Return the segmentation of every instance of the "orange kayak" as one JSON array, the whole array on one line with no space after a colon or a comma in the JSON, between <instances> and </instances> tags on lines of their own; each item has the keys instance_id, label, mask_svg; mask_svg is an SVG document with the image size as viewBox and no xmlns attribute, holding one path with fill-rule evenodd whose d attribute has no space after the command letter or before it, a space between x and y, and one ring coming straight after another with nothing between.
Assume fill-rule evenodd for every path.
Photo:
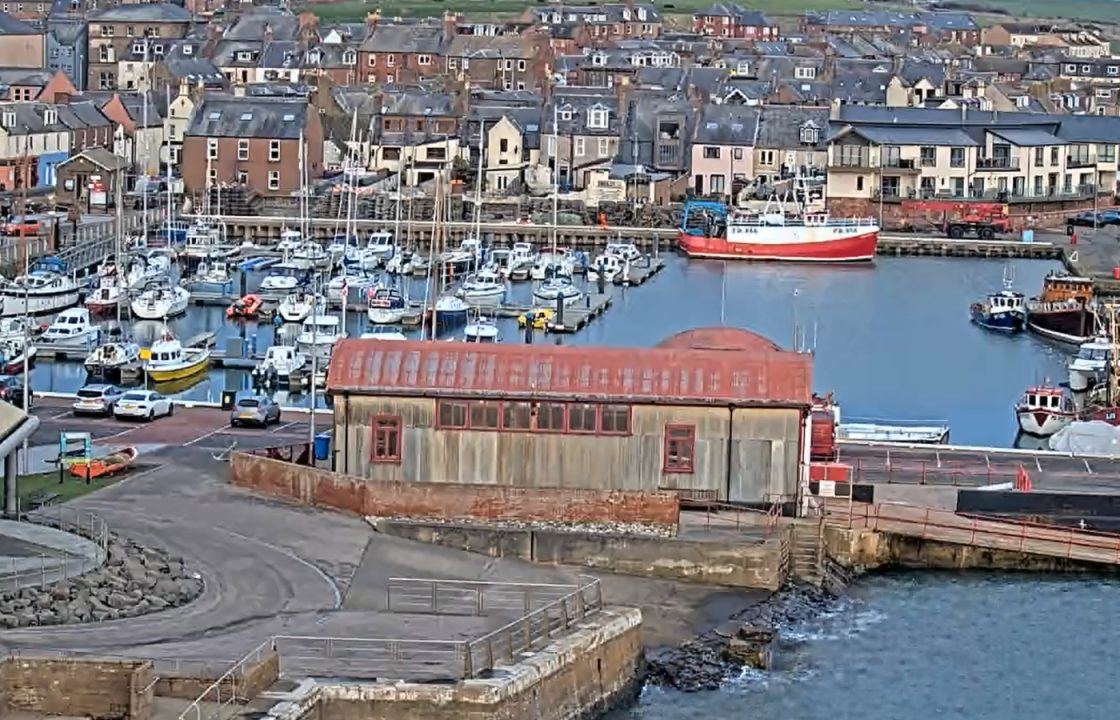
<instances>
[{"instance_id":1,"label":"orange kayak","mask_svg":"<svg viewBox=\"0 0 1120 720\"><path fill-rule=\"evenodd\" d=\"M256 316L263 302L260 296L253 294L249 294L236 301L228 307L226 313L228 318L252 318Z\"/></svg>"},{"instance_id":2,"label":"orange kayak","mask_svg":"<svg viewBox=\"0 0 1120 720\"><path fill-rule=\"evenodd\" d=\"M100 458L93 459L88 463L89 467L88 478L95 478L110 475L123 470L132 465L138 455L136 447L129 447ZM87 476L87 461L80 461L71 464L69 468L70 474L84 480Z\"/></svg>"}]
</instances>

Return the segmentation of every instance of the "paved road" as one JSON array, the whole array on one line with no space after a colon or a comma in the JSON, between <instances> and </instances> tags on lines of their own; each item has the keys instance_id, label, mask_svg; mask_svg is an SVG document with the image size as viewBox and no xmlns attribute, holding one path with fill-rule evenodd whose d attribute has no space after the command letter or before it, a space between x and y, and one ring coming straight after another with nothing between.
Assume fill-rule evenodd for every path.
<instances>
[{"instance_id":1,"label":"paved road","mask_svg":"<svg viewBox=\"0 0 1120 720\"><path fill-rule=\"evenodd\" d=\"M950 446L930 446L926 448L906 448L843 444L841 448L840 461L853 467L854 478L861 482L977 486L1014 481L1021 466L1027 472L1035 489L1064 490L1081 492L1120 493L1120 459L1094 459L993 450L989 451L955 450Z\"/></svg>"}]
</instances>

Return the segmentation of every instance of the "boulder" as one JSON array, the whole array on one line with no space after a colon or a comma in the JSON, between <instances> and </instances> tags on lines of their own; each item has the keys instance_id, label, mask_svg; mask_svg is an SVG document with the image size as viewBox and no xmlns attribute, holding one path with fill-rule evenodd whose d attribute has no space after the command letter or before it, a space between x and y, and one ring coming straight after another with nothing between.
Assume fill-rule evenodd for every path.
<instances>
[{"instance_id":1,"label":"boulder","mask_svg":"<svg viewBox=\"0 0 1120 720\"><path fill-rule=\"evenodd\" d=\"M36 613L36 625L52 625L57 623L57 618L56 613L49 609L44 609Z\"/></svg>"},{"instance_id":2,"label":"boulder","mask_svg":"<svg viewBox=\"0 0 1120 720\"><path fill-rule=\"evenodd\" d=\"M146 599L151 610L156 611L169 607L169 603L159 596L157 595L148 595Z\"/></svg>"},{"instance_id":3,"label":"boulder","mask_svg":"<svg viewBox=\"0 0 1120 720\"><path fill-rule=\"evenodd\" d=\"M0 627L8 629L18 627L19 625L19 620L13 613L0 613Z\"/></svg>"},{"instance_id":4,"label":"boulder","mask_svg":"<svg viewBox=\"0 0 1120 720\"><path fill-rule=\"evenodd\" d=\"M180 589L177 581L167 578L158 581L153 589L153 593L162 598L171 602L178 598Z\"/></svg>"},{"instance_id":5,"label":"boulder","mask_svg":"<svg viewBox=\"0 0 1120 720\"><path fill-rule=\"evenodd\" d=\"M115 592L110 594L107 601L109 608L119 610L132 606L134 604L134 600L123 593Z\"/></svg>"}]
</instances>

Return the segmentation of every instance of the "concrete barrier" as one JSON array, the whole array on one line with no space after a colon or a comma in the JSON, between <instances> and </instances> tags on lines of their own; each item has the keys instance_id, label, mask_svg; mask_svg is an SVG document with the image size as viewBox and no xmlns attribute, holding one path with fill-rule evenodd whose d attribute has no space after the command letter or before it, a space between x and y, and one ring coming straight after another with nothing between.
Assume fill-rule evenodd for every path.
<instances>
[{"instance_id":1,"label":"concrete barrier","mask_svg":"<svg viewBox=\"0 0 1120 720\"><path fill-rule=\"evenodd\" d=\"M148 720L152 713L153 679L152 663L145 661L126 661L101 659L53 658L17 656L0 663L0 694L6 702L1 711L24 711L37 714L88 717L94 720Z\"/></svg>"},{"instance_id":2,"label":"concrete barrier","mask_svg":"<svg viewBox=\"0 0 1120 720\"><path fill-rule=\"evenodd\" d=\"M403 483L379 482L245 453L233 453L230 464L230 484L305 504L366 516L488 521L640 524L661 530L675 531L679 517L679 498L675 493L656 491L605 491L571 488L529 488L441 483Z\"/></svg>"},{"instance_id":3,"label":"concrete barrier","mask_svg":"<svg viewBox=\"0 0 1120 720\"><path fill-rule=\"evenodd\" d=\"M235 688L237 696L251 699L274 683L279 677L280 662L278 652L274 648L264 654L261 660L248 666L234 677L224 678L222 685L222 696L233 696ZM178 674L162 670L154 685L154 696L159 697L175 698L194 701L204 694L218 679L217 675L210 676Z\"/></svg>"}]
</instances>

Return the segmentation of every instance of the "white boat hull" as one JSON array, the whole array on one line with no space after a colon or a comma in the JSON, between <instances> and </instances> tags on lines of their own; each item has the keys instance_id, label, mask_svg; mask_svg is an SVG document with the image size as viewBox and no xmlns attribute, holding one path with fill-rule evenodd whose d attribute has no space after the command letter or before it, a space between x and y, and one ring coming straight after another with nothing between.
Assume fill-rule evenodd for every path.
<instances>
[{"instance_id":1,"label":"white boat hull","mask_svg":"<svg viewBox=\"0 0 1120 720\"><path fill-rule=\"evenodd\" d=\"M402 322L407 312L407 308L367 308L367 316L370 322L376 324L398 324Z\"/></svg>"},{"instance_id":2,"label":"white boat hull","mask_svg":"<svg viewBox=\"0 0 1120 720\"><path fill-rule=\"evenodd\" d=\"M1027 434L1040 437L1049 437L1070 423L1073 418L1073 414L1047 411L1043 409L1021 408L1015 410L1020 431Z\"/></svg>"},{"instance_id":3,"label":"white boat hull","mask_svg":"<svg viewBox=\"0 0 1120 720\"><path fill-rule=\"evenodd\" d=\"M76 285L72 288L55 290L48 293L28 293L26 297L17 291L6 291L3 296L3 305L2 316L7 317L30 315L41 315L55 313L78 304L79 298L79 291Z\"/></svg>"},{"instance_id":4,"label":"white boat hull","mask_svg":"<svg viewBox=\"0 0 1120 720\"><path fill-rule=\"evenodd\" d=\"M500 305L504 300L506 296L506 290L503 286L498 288L481 290L464 290L461 294L462 299L470 305L476 307L495 307Z\"/></svg>"}]
</instances>

